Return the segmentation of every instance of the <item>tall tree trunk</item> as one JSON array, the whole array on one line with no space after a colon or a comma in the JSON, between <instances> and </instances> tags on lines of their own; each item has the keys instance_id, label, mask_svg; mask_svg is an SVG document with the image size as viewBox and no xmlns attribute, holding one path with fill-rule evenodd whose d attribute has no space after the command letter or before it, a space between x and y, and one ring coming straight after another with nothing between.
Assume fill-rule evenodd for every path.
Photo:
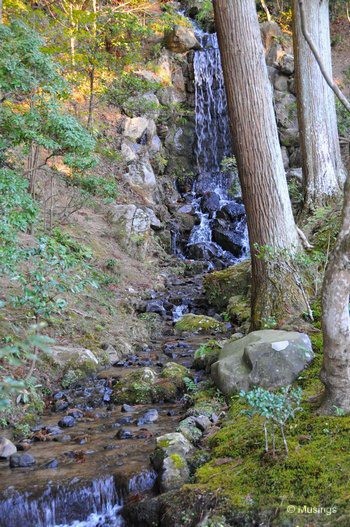
<instances>
[{"instance_id":1,"label":"tall tree trunk","mask_svg":"<svg viewBox=\"0 0 350 527\"><path fill-rule=\"evenodd\" d=\"M243 198L246 209L252 259L252 307L251 328L256 329L262 327L265 320L275 318L278 324L306 310L305 298L290 266L282 253L293 253L299 245L298 235L293 216L283 164L272 100L272 91L268 76L255 4L255 0L214 0L215 18L222 58L231 127ZM259 247L266 246L280 253L271 258L259 257Z\"/></svg>"},{"instance_id":2,"label":"tall tree trunk","mask_svg":"<svg viewBox=\"0 0 350 527\"><path fill-rule=\"evenodd\" d=\"M345 171L341 161L334 94L328 86L312 53L302 33L300 5L300 0L293 0L294 40L294 53L295 57L298 104L298 115L303 165L304 209L306 213L311 212L317 207L326 204L331 198L340 193L345 179ZM328 74L332 76L331 52L329 26L329 0L308 0L301 3L305 16L306 29L318 50Z\"/></svg>"},{"instance_id":3,"label":"tall tree trunk","mask_svg":"<svg viewBox=\"0 0 350 527\"><path fill-rule=\"evenodd\" d=\"M0 0L0 24L4 23L3 22L3 0Z\"/></svg>"},{"instance_id":4,"label":"tall tree trunk","mask_svg":"<svg viewBox=\"0 0 350 527\"><path fill-rule=\"evenodd\" d=\"M88 115L87 126L89 129L92 125L93 118L94 98L94 92L95 72L95 68L96 67L92 66L89 71L89 81L90 89L89 98Z\"/></svg>"},{"instance_id":5,"label":"tall tree trunk","mask_svg":"<svg viewBox=\"0 0 350 527\"><path fill-rule=\"evenodd\" d=\"M322 307L323 311L322 320L324 347L324 359L321 378L325 385L325 392L321 410L326 413L333 413L339 408L350 414L350 326L349 305L350 283L350 178L348 178L345 188L342 227L337 242L326 271L323 289Z\"/></svg>"}]
</instances>

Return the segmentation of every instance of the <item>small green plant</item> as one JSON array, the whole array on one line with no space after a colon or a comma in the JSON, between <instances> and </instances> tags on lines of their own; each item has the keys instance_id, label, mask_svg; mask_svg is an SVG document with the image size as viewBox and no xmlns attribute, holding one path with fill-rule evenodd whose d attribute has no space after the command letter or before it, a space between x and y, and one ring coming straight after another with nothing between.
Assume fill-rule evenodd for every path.
<instances>
[{"instance_id":1,"label":"small green plant","mask_svg":"<svg viewBox=\"0 0 350 527\"><path fill-rule=\"evenodd\" d=\"M187 392L192 393L196 392L198 388L196 384L192 378L188 377L184 377L183 380L184 383L186 387Z\"/></svg>"},{"instance_id":2,"label":"small green plant","mask_svg":"<svg viewBox=\"0 0 350 527\"><path fill-rule=\"evenodd\" d=\"M53 340L40 334L42 327L36 325L29 328L25 337L21 339L12 339L12 343L0 348L0 374L2 378L0 385L0 413L11 405L12 397L16 397L17 403L21 403L26 404L32 400L37 398L37 392L40 387L32 376L34 366L38 358L38 350L49 354L51 345ZM16 378L7 373L9 368L15 368L22 367L27 364L30 364L29 370L26 376L22 378Z\"/></svg>"},{"instance_id":3,"label":"small green plant","mask_svg":"<svg viewBox=\"0 0 350 527\"><path fill-rule=\"evenodd\" d=\"M302 396L302 392L301 388L290 389L292 387L284 387L278 392L272 392L259 387L247 392L242 390L239 395L251 408L241 412L250 417L257 415L264 419L263 424L265 439L265 451L269 453L269 440L268 436L270 431L272 443L272 454L275 455L275 427L279 428L283 441L286 454L289 453L287 441L285 435L285 425L288 420L294 418L296 412L302 410L300 405Z\"/></svg>"},{"instance_id":4,"label":"small green plant","mask_svg":"<svg viewBox=\"0 0 350 527\"><path fill-rule=\"evenodd\" d=\"M237 170L237 161L235 157L233 156L231 157L224 157L221 162L221 169L223 173L229 173L236 172Z\"/></svg>"}]
</instances>

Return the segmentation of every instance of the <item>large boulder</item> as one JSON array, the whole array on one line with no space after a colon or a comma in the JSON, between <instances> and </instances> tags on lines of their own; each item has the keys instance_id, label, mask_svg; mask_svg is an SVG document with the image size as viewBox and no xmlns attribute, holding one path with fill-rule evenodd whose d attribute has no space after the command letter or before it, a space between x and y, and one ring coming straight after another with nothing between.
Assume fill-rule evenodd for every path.
<instances>
[{"instance_id":1,"label":"large boulder","mask_svg":"<svg viewBox=\"0 0 350 527\"><path fill-rule=\"evenodd\" d=\"M262 330L253 332L241 339L226 344L221 351L218 361L211 366L211 375L216 385L224 394L229 395L236 393L242 390L249 390L256 386L260 386L267 389L290 385L314 357L310 340L306 334L279 330Z\"/></svg>"},{"instance_id":2,"label":"large boulder","mask_svg":"<svg viewBox=\"0 0 350 527\"><path fill-rule=\"evenodd\" d=\"M140 208L133 204L116 204L111 207L109 211L109 221L113 224L117 224L120 234L127 237L133 234L144 234L150 231L151 224L148 212Z\"/></svg>"},{"instance_id":3,"label":"large boulder","mask_svg":"<svg viewBox=\"0 0 350 527\"><path fill-rule=\"evenodd\" d=\"M156 132L156 126L154 121L145 117L134 117L132 118L126 118L124 126L124 136L135 142L145 144L152 139Z\"/></svg>"},{"instance_id":4,"label":"large boulder","mask_svg":"<svg viewBox=\"0 0 350 527\"><path fill-rule=\"evenodd\" d=\"M170 30L165 33L164 40L164 44L167 49L173 52L178 53L184 53L189 51L192 49L200 49L200 45L192 29L187 27L176 25Z\"/></svg>"},{"instance_id":5,"label":"large boulder","mask_svg":"<svg viewBox=\"0 0 350 527\"><path fill-rule=\"evenodd\" d=\"M11 455L16 453L17 449L15 445L8 439L2 436L0 438L0 458L9 458Z\"/></svg>"}]
</instances>

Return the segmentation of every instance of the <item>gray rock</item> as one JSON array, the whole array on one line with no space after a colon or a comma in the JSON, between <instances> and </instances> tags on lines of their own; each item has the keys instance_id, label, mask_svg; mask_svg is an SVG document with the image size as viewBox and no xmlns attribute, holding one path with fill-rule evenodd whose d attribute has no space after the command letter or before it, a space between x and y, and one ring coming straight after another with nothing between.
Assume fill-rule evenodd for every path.
<instances>
[{"instance_id":1,"label":"gray rock","mask_svg":"<svg viewBox=\"0 0 350 527\"><path fill-rule=\"evenodd\" d=\"M255 386L261 386L265 388L275 388L290 385L313 358L313 353L310 340L307 334L277 330L262 330L253 332L238 341L227 343L221 351L218 361L211 366L211 375L215 383L224 394L229 395L236 393L242 389L247 391Z\"/></svg>"},{"instance_id":2,"label":"gray rock","mask_svg":"<svg viewBox=\"0 0 350 527\"><path fill-rule=\"evenodd\" d=\"M123 108L124 112L130 117L141 117L139 116L155 119L159 118L160 108L160 104L158 99L154 93L146 93L130 98L124 103Z\"/></svg>"},{"instance_id":3,"label":"gray rock","mask_svg":"<svg viewBox=\"0 0 350 527\"><path fill-rule=\"evenodd\" d=\"M153 230L158 230L162 229L163 226L161 222L158 218L153 210L149 208L145 208L145 212L147 212L150 221L150 225Z\"/></svg>"},{"instance_id":4,"label":"gray rock","mask_svg":"<svg viewBox=\"0 0 350 527\"><path fill-rule=\"evenodd\" d=\"M138 145L137 145L127 138L125 138L121 146L121 152L126 162L129 163L136 161L137 157L137 150Z\"/></svg>"},{"instance_id":5,"label":"gray rock","mask_svg":"<svg viewBox=\"0 0 350 527\"><path fill-rule=\"evenodd\" d=\"M193 30L189 28L181 26L176 25L170 30L165 33L164 40L164 44L167 49L173 52L178 53L183 53L191 50L192 49L200 49L200 44L196 38Z\"/></svg>"},{"instance_id":6,"label":"gray rock","mask_svg":"<svg viewBox=\"0 0 350 527\"><path fill-rule=\"evenodd\" d=\"M202 436L202 430L197 426L196 421L196 417L190 416L180 422L177 431L184 435L184 437L194 444L198 443Z\"/></svg>"},{"instance_id":7,"label":"gray rock","mask_svg":"<svg viewBox=\"0 0 350 527\"><path fill-rule=\"evenodd\" d=\"M295 69L294 64L294 59L293 55L285 53L281 57L278 62L281 72L289 76L293 74Z\"/></svg>"},{"instance_id":8,"label":"gray rock","mask_svg":"<svg viewBox=\"0 0 350 527\"><path fill-rule=\"evenodd\" d=\"M124 176L125 181L130 184L131 187L137 187L142 190L144 194L149 194L151 197L152 192L155 188L157 183L155 174L151 164L147 156L144 156L141 161L130 164L128 168L128 172Z\"/></svg>"},{"instance_id":9,"label":"gray rock","mask_svg":"<svg viewBox=\"0 0 350 527\"><path fill-rule=\"evenodd\" d=\"M161 492L166 492L180 487L189 480L190 473L189 468L186 460L181 456L177 454L173 454L170 456L165 458L163 462L162 472L160 479L160 488Z\"/></svg>"},{"instance_id":10,"label":"gray rock","mask_svg":"<svg viewBox=\"0 0 350 527\"><path fill-rule=\"evenodd\" d=\"M203 431L203 432L207 430L212 424L212 423L208 417L204 415L202 415L195 417L195 421L194 419L195 424L199 430Z\"/></svg>"},{"instance_id":11,"label":"gray rock","mask_svg":"<svg viewBox=\"0 0 350 527\"><path fill-rule=\"evenodd\" d=\"M129 405L127 404L123 404L121 407L121 411L126 413L130 413L135 411L135 410L134 406Z\"/></svg>"},{"instance_id":12,"label":"gray rock","mask_svg":"<svg viewBox=\"0 0 350 527\"><path fill-rule=\"evenodd\" d=\"M124 132L124 136L135 142L139 141L145 133L149 125L149 120L144 117L136 117L134 118L127 118L125 122Z\"/></svg>"},{"instance_id":13,"label":"gray rock","mask_svg":"<svg viewBox=\"0 0 350 527\"><path fill-rule=\"evenodd\" d=\"M122 204L116 204L111 206L110 207L108 216L110 222L117 225L119 234L125 237L128 237L133 234L140 234L150 232L150 220L149 215L147 212L133 204L124 205Z\"/></svg>"},{"instance_id":14,"label":"gray rock","mask_svg":"<svg viewBox=\"0 0 350 527\"><path fill-rule=\"evenodd\" d=\"M289 90L289 77L285 75L281 74L283 75L276 75L274 78L273 85L276 90L283 92L288 92Z\"/></svg>"},{"instance_id":15,"label":"gray rock","mask_svg":"<svg viewBox=\"0 0 350 527\"><path fill-rule=\"evenodd\" d=\"M27 453L21 454L16 454L10 455L10 468L25 468L30 467L36 464L36 460L35 459L32 455Z\"/></svg>"},{"instance_id":16,"label":"gray rock","mask_svg":"<svg viewBox=\"0 0 350 527\"><path fill-rule=\"evenodd\" d=\"M64 417L58 422L58 425L62 428L66 428L73 427L76 423L75 417L68 415Z\"/></svg>"},{"instance_id":17,"label":"gray rock","mask_svg":"<svg viewBox=\"0 0 350 527\"><path fill-rule=\"evenodd\" d=\"M57 460L58 459L52 459L44 464L44 468L49 469L53 469L57 468L59 464Z\"/></svg>"},{"instance_id":18,"label":"gray rock","mask_svg":"<svg viewBox=\"0 0 350 527\"><path fill-rule=\"evenodd\" d=\"M188 480L190 473L186 459L193 451L193 447L189 441L180 433L170 433L157 438L157 447L154 454L151 459L155 469L159 472L160 486L161 491L164 492L178 488Z\"/></svg>"},{"instance_id":19,"label":"gray rock","mask_svg":"<svg viewBox=\"0 0 350 527\"><path fill-rule=\"evenodd\" d=\"M2 436L0 438L0 458L9 458L9 457L17 452L17 449L15 445L8 439Z\"/></svg>"},{"instance_id":20,"label":"gray rock","mask_svg":"<svg viewBox=\"0 0 350 527\"><path fill-rule=\"evenodd\" d=\"M121 351L117 351L113 346L109 344L105 350L105 351L108 356L109 363L112 365L122 360L123 358L123 353L122 355Z\"/></svg>"},{"instance_id":21,"label":"gray rock","mask_svg":"<svg viewBox=\"0 0 350 527\"><path fill-rule=\"evenodd\" d=\"M65 366L68 361L73 361L77 368L87 362L90 364L94 364L97 366L100 364L97 358L91 350L82 347L76 346L53 346L49 349L51 350L50 359L54 361L55 365L60 366Z\"/></svg>"},{"instance_id":22,"label":"gray rock","mask_svg":"<svg viewBox=\"0 0 350 527\"><path fill-rule=\"evenodd\" d=\"M137 425L140 426L153 423L158 420L159 416L158 411L155 409L150 409L141 416L137 421Z\"/></svg>"},{"instance_id":23,"label":"gray rock","mask_svg":"<svg viewBox=\"0 0 350 527\"><path fill-rule=\"evenodd\" d=\"M131 439L135 436L133 434L130 430L123 428L122 428L116 433L115 438L122 440L127 439Z\"/></svg>"},{"instance_id":24,"label":"gray rock","mask_svg":"<svg viewBox=\"0 0 350 527\"><path fill-rule=\"evenodd\" d=\"M162 105L169 106L173 104L185 102L187 98L186 96L186 92L181 91L173 86L168 86L170 87L165 87L159 90L158 92L158 96L160 101Z\"/></svg>"}]
</instances>

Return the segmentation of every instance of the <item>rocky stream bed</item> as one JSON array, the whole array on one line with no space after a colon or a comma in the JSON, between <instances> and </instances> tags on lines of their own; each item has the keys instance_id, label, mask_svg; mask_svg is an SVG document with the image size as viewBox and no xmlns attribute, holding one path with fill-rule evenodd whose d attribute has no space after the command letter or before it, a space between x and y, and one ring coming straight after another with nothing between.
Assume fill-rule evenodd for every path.
<instances>
[{"instance_id":1,"label":"rocky stream bed","mask_svg":"<svg viewBox=\"0 0 350 527\"><path fill-rule=\"evenodd\" d=\"M190 383L200 383L204 374L191 369L195 350L214 335L197 333L182 335L174 329L174 321L180 312L204 313L206 305L201 284L201 275L188 278L169 277L167 292L160 294L151 291L148 300L137 308L144 311L161 313L161 329L158 337L136 356L131 356L95 376L64 390L54 393L47 410L38 425L33 428L31 438L17 443L17 452L0 464L0 527L109 526L143 525L123 518L123 506L143 499L148 495L156 495L161 491L173 490L187 479L191 473L183 456L195 451L193 444L198 444L202 436L218 419L218 414L191 415L183 377L187 375ZM158 444L158 455L153 455Z\"/></svg>"}]
</instances>

